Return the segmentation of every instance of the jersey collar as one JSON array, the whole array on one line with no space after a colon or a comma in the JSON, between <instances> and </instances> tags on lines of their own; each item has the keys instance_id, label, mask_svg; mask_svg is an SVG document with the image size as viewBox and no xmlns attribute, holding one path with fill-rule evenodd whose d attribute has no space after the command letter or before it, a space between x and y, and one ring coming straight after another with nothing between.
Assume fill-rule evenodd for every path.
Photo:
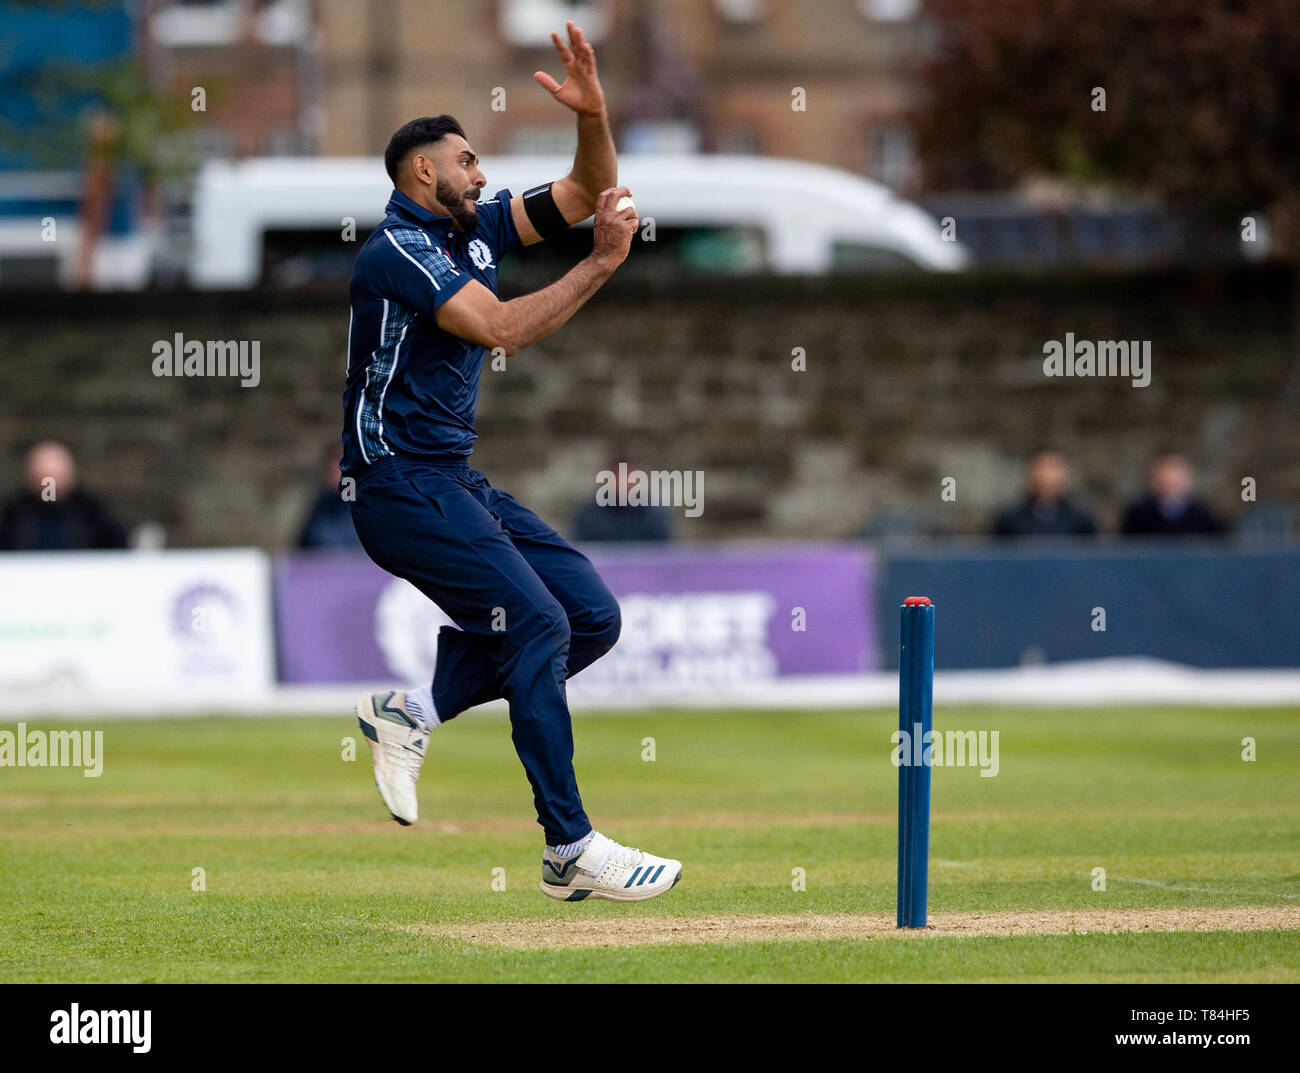
<instances>
[{"instance_id":1,"label":"jersey collar","mask_svg":"<svg viewBox=\"0 0 1300 1073\"><path fill-rule=\"evenodd\" d=\"M437 226L450 227L453 221L451 215L437 216L395 188L386 207L387 212L405 216L426 227Z\"/></svg>"}]
</instances>

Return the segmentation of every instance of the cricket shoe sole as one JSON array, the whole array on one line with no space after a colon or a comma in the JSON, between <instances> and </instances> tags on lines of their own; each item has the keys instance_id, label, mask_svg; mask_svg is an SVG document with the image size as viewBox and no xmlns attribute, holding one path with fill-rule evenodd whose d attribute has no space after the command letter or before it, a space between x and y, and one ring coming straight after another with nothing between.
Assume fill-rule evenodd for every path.
<instances>
[{"instance_id":1,"label":"cricket shoe sole","mask_svg":"<svg viewBox=\"0 0 1300 1073\"><path fill-rule=\"evenodd\" d=\"M370 750L375 782L385 806L394 820L406 827L418 820L417 783L427 747L428 733L410 714L405 705L405 694L397 691L361 696L356 703L356 716Z\"/></svg>"}]
</instances>

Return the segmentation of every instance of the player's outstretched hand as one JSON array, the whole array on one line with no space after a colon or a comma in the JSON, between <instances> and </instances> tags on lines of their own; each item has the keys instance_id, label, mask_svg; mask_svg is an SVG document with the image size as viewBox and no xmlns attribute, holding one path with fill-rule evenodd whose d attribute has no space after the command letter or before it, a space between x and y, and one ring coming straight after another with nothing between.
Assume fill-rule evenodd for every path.
<instances>
[{"instance_id":1,"label":"player's outstretched hand","mask_svg":"<svg viewBox=\"0 0 1300 1073\"><path fill-rule=\"evenodd\" d=\"M551 38L565 68L566 78L562 86L545 71L534 72L534 79L560 102L580 115L599 116L604 112L605 106L602 88L597 74L595 52L571 19L566 25L571 47L565 44L558 33L552 33Z\"/></svg>"},{"instance_id":2,"label":"player's outstretched hand","mask_svg":"<svg viewBox=\"0 0 1300 1073\"><path fill-rule=\"evenodd\" d=\"M621 198L631 196L627 186L605 189L598 197L593 223L594 233L593 256L612 261L616 265L622 263L627 257L632 239L637 230L638 222L636 210L632 205L619 211L616 207Z\"/></svg>"}]
</instances>

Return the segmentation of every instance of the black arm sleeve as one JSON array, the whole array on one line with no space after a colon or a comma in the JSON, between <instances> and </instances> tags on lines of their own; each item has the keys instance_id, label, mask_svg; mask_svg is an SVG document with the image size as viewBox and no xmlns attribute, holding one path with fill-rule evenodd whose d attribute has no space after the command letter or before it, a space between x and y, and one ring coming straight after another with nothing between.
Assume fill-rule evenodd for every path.
<instances>
[{"instance_id":1,"label":"black arm sleeve","mask_svg":"<svg viewBox=\"0 0 1300 1073\"><path fill-rule=\"evenodd\" d=\"M523 195L524 206L527 217L543 240L570 226L556 205L551 192L552 182L526 190Z\"/></svg>"}]
</instances>

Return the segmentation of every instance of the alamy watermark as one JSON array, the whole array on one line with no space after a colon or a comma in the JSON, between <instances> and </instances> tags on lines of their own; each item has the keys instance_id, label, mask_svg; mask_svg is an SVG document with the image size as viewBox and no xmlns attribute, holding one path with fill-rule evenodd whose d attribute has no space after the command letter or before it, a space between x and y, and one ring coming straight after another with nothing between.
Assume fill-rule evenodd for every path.
<instances>
[{"instance_id":1,"label":"alamy watermark","mask_svg":"<svg viewBox=\"0 0 1300 1073\"><path fill-rule=\"evenodd\" d=\"M977 766L980 770L980 777L995 777L1000 770L999 749L999 731L949 730L943 732L923 731L920 723L915 723L911 732L902 729L894 731L890 740L896 746L890 761L897 767L909 766L956 767Z\"/></svg>"},{"instance_id":2,"label":"alamy watermark","mask_svg":"<svg viewBox=\"0 0 1300 1073\"><path fill-rule=\"evenodd\" d=\"M1133 387L1147 387L1151 380L1151 340L1076 340L1073 332L1066 332L1064 341L1049 340L1043 344L1043 372L1046 377L1120 377L1131 378Z\"/></svg>"},{"instance_id":3,"label":"alamy watermark","mask_svg":"<svg viewBox=\"0 0 1300 1073\"><path fill-rule=\"evenodd\" d=\"M241 387L256 387L260 381L260 340L186 340L181 332L177 332L171 340L156 340L151 348L154 355L152 370L155 377L239 377Z\"/></svg>"},{"instance_id":4,"label":"alamy watermark","mask_svg":"<svg viewBox=\"0 0 1300 1073\"><path fill-rule=\"evenodd\" d=\"M151 1048L151 1010L106 1010L82 1009L78 1003L71 1003L69 1010L57 1009L50 1014L50 1044L93 1044L130 1045L134 1053L148 1053Z\"/></svg>"},{"instance_id":5,"label":"alamy watermark","mask_svg":"<svg viewBox=\"0 0 1300 1073\"><path fill-rule=\"evenodd\" d=\"M597 473L596 502L598 506L610 506L657 507L661 506L684 507L685 517L698 518L703 512L703 471L653 470L648 472L638 469L629 469L627 462L619 462L616 470L603 470Z\"/></svg>"},{"instance_id":6,"label":"alamy watermark","mask_svg":"<svg viewBox=\"0 0 1300 1073\"><path fill-rule=\"evenodd\" d=\"M16 731L0 730L0 767L81 767L86 778L98 778L103 773L103 731L52 730L48 731L28 730L25 722L19 722Z\"/></svg>"}]
</instances>

